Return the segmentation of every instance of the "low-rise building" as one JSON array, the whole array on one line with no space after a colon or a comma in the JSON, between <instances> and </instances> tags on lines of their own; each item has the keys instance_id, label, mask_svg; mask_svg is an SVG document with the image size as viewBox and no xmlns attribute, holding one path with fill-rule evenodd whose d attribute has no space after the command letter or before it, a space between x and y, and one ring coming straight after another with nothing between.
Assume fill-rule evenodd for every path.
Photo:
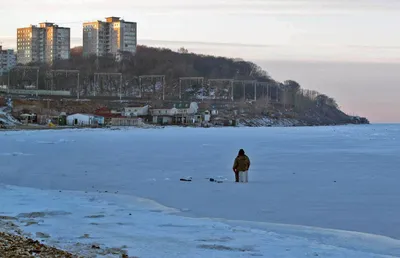
<instances>
[{"instance_id":1,"label":"low-rise building","mask_svg":"<svg viewBox=\"0 0 400 258\"><path fill-rule=\"evenodd\" d=\"M152 117L152 121L153 123L162 124L170 124L173 122L173 118L177 111L173 104L168 103L158 106L154 107L150 109L150 114Z\"/></svg>"},{"instance_id":2,"label":"low-rise building","mask_svg":"<svg viewBox=\"0 0 400 258\"><path fill-rule=\"evenodd\" d=\"M24 113L19 116L20 121L25 124L37 123L38 122L37 115L38 114L34 114Z\"/></svg>"},{"instance_id":3,"label":"low-rise building","mask_svg":"<svg viewBox=\"0 0 400 258\"><path fill-rule=\"evenodd\" d=\"M104 118L104 124L109 124L112 120L114 118L120 118L122 117L120 113L115 110L113 111L106 107L104 107L97 109L94 113L94 115L99 116Z\"/></svg>"},{"instance_id":4,"label":"low-rise building","mask_svg":"<svg viewBox=\"0 0 400 258\"><path fill-rule=\"evenodd\" d=\"M174 107L176 110L176 115L175 113L173 122L176 124L194 124L200 122L201 118L201 116L197 114L199 109L197 102L179 102L181 103L176 103L175 102Z\"/></svg>"},{"instance_id":5,"label":"low-rise building","mask_svg":"<svg viewBox=\"0 0 400 258\"><path fill-rule=\"evenodd\" d=\"M143 120L140 118L132 118L123 117L119 118L112 118L110 122L111 125L114 126L136 126L143 125Z\"/></svg>"},{"instance_id":6,"label":"low-rise building","mask_svg":"<svg viewBox=\"0 0 400 258\"><path fill-rule=\"evenodd\" d=\"M216 109L212 109L211 111L211 115L215 116L219 114L218 110Z\"/></svg>"},{"instance_id":7,"label":"low-rise building","mask_svg":"<svg viewBox=\"0 0 400 258\"><path fill-rule=\"evenodd\" d=\"M210 122L211 118L211 115L209 110L205 110L201 113L202 117L202 121L206 122Z\"/></svg>"},{"instance_id":8,"label":"low-rise building","mask_svg":"<svg viewBox=\"0 0 400 258\"><path fill-rule=\"evenodd\" d=\"M174 104L174 108L178 109L177 110L177 115L194 114L196 114L199 108L197 102L180 102Z\"/></svg>"},{"instance_id":9,"label":"low-rise building","mask_svg":"<svg viewBox=\"0 0 400 258\"><path fill-rule=\"evenodd\" d=\"M197 114L198 110L198 104L195 102L181 102L177 103L172 103L164 104L160 106L154 107L149 111L153 119L153 123L164 124L190 124L199 122L200 116Z\"/></svg>"},{"instance_id":10,"label":"low-rise building","mask_svg":"<svg viewBox=\"0 0 400 258\"><path fill-rule=\"evenodd\" d=\"M87 114L78 113L74 114L67 116L66 121L67 119L67 125L74 126L81 126L100 125L104 125L104 117L95 115L93 114Z\"/></svg>"}]
</instances>

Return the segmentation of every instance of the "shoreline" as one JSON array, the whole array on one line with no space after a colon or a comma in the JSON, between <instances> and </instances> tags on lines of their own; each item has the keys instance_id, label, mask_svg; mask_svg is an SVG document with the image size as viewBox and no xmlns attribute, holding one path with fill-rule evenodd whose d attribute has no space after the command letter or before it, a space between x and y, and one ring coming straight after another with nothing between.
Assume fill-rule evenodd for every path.
<instances>
[{"instance_id":1,"label":"shoreline","mask_svg":"<svg viewBox=\"0 0 400 258\"><path fill-rule=\"evenodd\" d=\"M146 126L107 126L95 127L87 126L83 127L65 126L57 126L53 127L37 125L31 125L17 126L6 128L0 128L0 132L15 131L29 131L52 130L62 130L75 129L79 130L86 129L100 129L121 130L125 128L151 129L176 128L202 128L206 129L213 128L272 128L270 127L277 128L304 127L328 127L347 126L356 125L354 126L371 125L369 124L360 124L349 123L345 124L337 124L317 125L295 124L285 125L281 124L263 125L253 125L255 126L243 125L242 124L235 126L211 126L207 127L203 126L187 125L162 125L146 124Z\"/></svg>"}]
</instances>

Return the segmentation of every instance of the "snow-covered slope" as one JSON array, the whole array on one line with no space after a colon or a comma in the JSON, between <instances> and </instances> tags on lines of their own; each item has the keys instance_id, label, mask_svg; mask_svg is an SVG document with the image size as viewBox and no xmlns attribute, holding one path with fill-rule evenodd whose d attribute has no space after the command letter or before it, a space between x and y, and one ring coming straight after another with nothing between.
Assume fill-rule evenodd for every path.
<instances>
[{"instance_id":1,"label":"snow-covered slope","mask_svg":"<svg viewBox=\"0 0 400 258\"><path fill-rule=\"evenodd\" d=\"M14 118L10 113L10 111L11 111L9 107L0 107L0 121L4 124L10 126L16 125L20 125L21 123L21 122Z\"/></svg>"},{"instance_id":2,"label":"snow-covered slope","mask_svg":"<svg viewBox=\"0 0 400 258\"><path fill-rule=\"evenodd\" d=\"M2 204L9 199L27 206L7 204L3 211L14 213L41 211L48 205L50 210L60 210L80 214L76 217L69 215L56 216L42 228L33 230L48 230L52 235L62 237L66 240L92 229L99 242L138 240L137 234L145 236L146 248L138 249L144 257L159 257L162 248L181 252L177 257L213 256L222 257L215 249L207 253L212 246L236 257L263 254L267 256L274 250L273 257L311 257L315 249L323 257L370 257L366 253L400 255L400 228L392 225L397 225L400 199L398 164L400 157L400 127L396 125L366 126L270 128L224 128L196 129L190 128L138 129L114 131L108 130L21 131L0 133L0 183L58 191L53 193L30 190L13 191L14 197L5 197L11 193L1 192ZM233 184L232 162L239 148L244 148L252 161L249 184ZM123 217L129 210L132 215L135 209L143 209L134 197L128 201L118 194L147 198L175 209L180 213L166 216L163 208L149 208L138 220ZM80 218L104 211L101 226L86 228L81 224L88 222ZM78 224L74 232L62 229L62 222L71 220L68 225ZM158 236L169 239L152 248L149 242ZM207 177L219 177L227 179L223 184L208 182ZM202 248L192 242L203 238L210 239ZM179 182L180 177L192 176L193 182ZM251 251L235 252L247 245L252 245ZM118 193L117 197L95 192ZM197 226L193 227L182 226L178 221ZM78 191L78 193L64 193L65 189ZM156 216L145 223L145 216ZM238 239L252 240L243 244ZM95 200L93 206L86 198ZM373 235L347 232L365 232ZM200 217L221 219L198 219Z\"/></svg>"}]
</instances>

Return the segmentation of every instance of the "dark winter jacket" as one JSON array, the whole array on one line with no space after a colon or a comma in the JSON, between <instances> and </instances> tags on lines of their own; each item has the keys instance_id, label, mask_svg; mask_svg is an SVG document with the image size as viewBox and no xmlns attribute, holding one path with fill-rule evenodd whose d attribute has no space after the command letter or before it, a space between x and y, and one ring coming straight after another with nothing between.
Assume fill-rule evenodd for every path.
<instances>
[{"instance_id":1,"label":"dark winter jacket","mask_svg":"<svg viewBox=\"0 0 400 258\"><path fill-rule=\"evenodd\" d=\"M235 169L240 172L247 171L249 169L250 165L250 160L247 155L240 155L236 157L233 165L233 169Z\"/></svg>"}]
</instances>

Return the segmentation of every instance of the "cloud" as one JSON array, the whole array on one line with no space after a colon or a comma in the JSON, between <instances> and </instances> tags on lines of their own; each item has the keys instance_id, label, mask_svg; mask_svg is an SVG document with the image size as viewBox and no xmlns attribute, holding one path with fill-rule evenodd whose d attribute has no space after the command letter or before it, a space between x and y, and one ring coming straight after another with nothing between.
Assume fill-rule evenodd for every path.
<instances>
[{"instance_id":1,"label":"cloud","mask_svg":"<svg viewBox=\"0 0 400 258\"><path fill-rule=\"evenodd\" d=\"M138 45L147 45L151 46L172 48L179 47L184 47L198 49L212 49L216 50L231 49L245 49L263 53L272 51L280 52L299 53L306 49L316 53L319 51L326 52L330 52L338 50L347 51L356 51L360 53L385 53L393 55L393 60L400 60L395 56L400 56L400 46L390 45L341 45L307 44L305 45L296 43L296 48L290 44L251 44L228 42L197 41L168 40L157 39L138 39ZM0 37L0 41L3 46L7 48L15 48L16 42L15 36L5 36ZM82 45L82 37L71 37L71 46L78 46Z\"/></svg>"},{"instance_id":2,"label":"cloud","mask_svg":"<svg viewBox=\"0 0 400 258\"><path fill-rule=\"evenodd\" d=\"M351 1L347 0L232 0L228 1L216 0L205 0L201 1L193 0L152 0L142 1L136 0L126 1L120 0L118 6L113 2L102 0L74 0L64 1L44 0L28 1L17 0L8 4L7 8L20 8L22 1L24 6L32 6L32 8L40 6L42 11L61 11L72 10L77 11L89 9L91 11L105 11L109 10L115 12L123 12L130 10L134 13L140 13L146 15L170 15L199 13L218 14L230 14L279 15L330 15L353 14L359 12L371 11L375 12L382 11L389 12L387 11L399 12L400 8L400 1L394 0L355 0Z\"/></svg>"},{"instance_id":3,"label":"cloud","mask_svg":"<svg viewBox=\"0 0 400 258\"><path fill-rule=\"evenodd\" d=\"M351 48L362 49L379 50L400 50L400 46L383 46L363 45L349 45L346 47Z\"/></svg>"},{"instance_id":4,"label":"cloud","mask_svg":"<svg viewBox=\"0 0 400 258\"><path fill-rule=\"evenodd\" d=\"M224 47L240 47L259 48L268 48L279 47L279 45L275 45L253 44L232 43L228 42L215 42L193 41L179 41L163 40L145 39L141 39L140 41L139 39L139 44L159 44L163 45L167 44L171 44L183 46L192 45L203 46Z\"/></svg>"}]
</instances>

